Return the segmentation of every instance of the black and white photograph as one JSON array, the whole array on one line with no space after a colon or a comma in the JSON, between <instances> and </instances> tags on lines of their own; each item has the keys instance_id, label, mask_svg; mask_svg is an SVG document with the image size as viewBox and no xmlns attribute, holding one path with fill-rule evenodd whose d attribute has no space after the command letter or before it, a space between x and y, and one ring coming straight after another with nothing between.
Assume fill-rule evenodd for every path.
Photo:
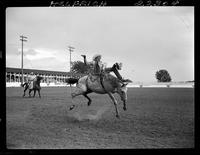
<instances>
[{"instance_id":1,"label":"black and white photograph","mask_svg":"<svg viewBox=\"0 0 200 155\"><path fill-rule=\"evenodd\" d=\"M195 145L195 116L194 91L195 87L194 68L194 6L162 6L144 7L140 6L92 7L34 7L7 7L5 11L5 48L6 114L6 149L88 149L193 149Z\"/></svg>"}]
</instances>

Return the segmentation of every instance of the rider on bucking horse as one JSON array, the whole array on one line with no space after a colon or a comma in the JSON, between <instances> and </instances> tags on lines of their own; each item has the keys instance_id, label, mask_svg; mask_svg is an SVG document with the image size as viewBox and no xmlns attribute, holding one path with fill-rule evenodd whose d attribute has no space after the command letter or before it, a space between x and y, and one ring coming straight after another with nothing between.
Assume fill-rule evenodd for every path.
<instances>
[{"instance_id":1,"label":"rider on bucking horse","mask_svg":"<svg viewBox=\"0 0 200 155\"><path fill-rule=\"evenodd\" d=\"M101 55L95 55L93 58L94 65L94 69L93 71L95 75L99 75L104 71L108 73L113 72L114 72L118 79L122 82L132 82L131 80L127 79L123 79L118 70L121 70L122 64L123 63L115 63L112 67L104 68L104 66L101 61ZM87 55L80 55L84 58L84 62L86 66L87 65L86 56Z\"/></svg>"},{"instance_id":2,"label":"rider on bucking horse","mask_svg":"<svg viewBox=\"0 0 200 155\"><path fill-rule=\"evenodd\" d=\"M33 81L37 80L36 79L36 76L32 71L28 77L28 81L27 82L29 86L29 89L33 89Z\"/></svg>"}]
</instances>

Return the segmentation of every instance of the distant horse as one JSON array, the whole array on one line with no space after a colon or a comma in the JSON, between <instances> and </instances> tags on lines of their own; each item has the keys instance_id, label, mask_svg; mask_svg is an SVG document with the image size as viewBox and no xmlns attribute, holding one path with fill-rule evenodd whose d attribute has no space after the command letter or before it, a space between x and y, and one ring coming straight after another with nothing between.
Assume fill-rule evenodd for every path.
<instances>
[{"instance_id":1,"label":"distant horse","mask_svg":"<svg viewBox=\"0 0 200 155\"><path fill-rule=\"evenodd\" d=\"M69 84L72 84L77 83L76 88L76 90L71 94L73 98L79 95L82 95L88 99L88 106L90 105L92 101L87 95L88 94L94 92L94 93L103 94L108 94L109 96L112 100L114 104L116 112L116 117L119 118L119 114L117 106L117 101L114 96L113 94L116 93L118 93L121 98L121 99L123 102L123 109L126 110L127 94L127 89L126 85L129 83L123 83L118 79L114 76L108 73L105 73L101 75L91 75L91 74L84 76L79 79L74 79L69 80ZM70 108L71 111L75 106L76 105L72 105Z\"/></svg>"},{"instance_id":2,"label":"distant horse","mask_svg":"<svg viewBox=\"0 0 200 155\"><path fill-rule=\"evenodd\" d=\"M34 93L33 97L35 97L36 91L37 89L40 98L41 98L40 91L41 90L40 83L43 78L44 77L36 76L36 80L34 81L33 82L33 88L31 89L30 90L29 85L26 81L22 86L23 88L25 86L23 97L25 96L25 93L28 88L29 90L29 97L31 97L31 92L34 91Z\"/></svg>"}]
</instances>

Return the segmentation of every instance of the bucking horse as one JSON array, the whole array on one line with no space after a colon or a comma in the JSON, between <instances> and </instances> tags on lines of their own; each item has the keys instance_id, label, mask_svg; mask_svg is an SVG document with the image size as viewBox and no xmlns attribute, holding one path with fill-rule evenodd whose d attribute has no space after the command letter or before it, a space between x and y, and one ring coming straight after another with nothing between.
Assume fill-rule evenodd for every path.
<instances>
[{"instance_id":1,"label":"bucking horse","mask_svg":"<svg viewBox=\"0 0 200 155\"><path fill-rule=\"evenodd\" d=\"M79 95L82 95L88 99L88 106L91 105L92 100L90 98L88 95L88 94L93 92L99 94L108 94L114 104L116 112L116 117L119 118L119 114L117 106L117 101L114 96L113 94L115 93L119 94L120 97L123 102L123 108L124 112L127 108L126 106L127 98L127 87L126 87L128 83L124 83L114 76L108 73L103 73L105 74L95 75L90 74L85 76L84 76L79 79L74 78L70 78L67 80L68 84L75 84L76 82L76 87L75 91L71 93L72 98L73 98ZM75 106L76 105L71 105L70 108L71 111Z\"/></svg>"},{"instance_id":2,"label":"bucking horse","mask_svg":"<svg viewBox=\"0 0 200 155\"><path fill-rule=\"evenodd\" d=\"M34 95L33 96L34 98L37 90L40 98L41 98L40 91L41 90L40 83L43 78L44 77L36 76L35 80L33 82L33 87L34 88L30 89L29 84L30 83L26 82L21 86L24 87L25 87L23 97L25 97L25 93L28 88L29 90L29 97L31 97L31 92L34 91Z\"/></svg>"}]
</instances>

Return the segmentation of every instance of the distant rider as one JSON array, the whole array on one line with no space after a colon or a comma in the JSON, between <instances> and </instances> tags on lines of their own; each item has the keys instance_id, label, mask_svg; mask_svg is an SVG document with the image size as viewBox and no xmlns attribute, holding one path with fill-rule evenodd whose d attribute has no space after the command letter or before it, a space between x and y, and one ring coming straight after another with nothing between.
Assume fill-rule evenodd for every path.
<instances>
[{"instance_id":1,"label":"distant rider","mask_svg":"<svg viewBox=\"0 0 200 155\"><path fill-rule=\"evenodd\" d=\"M29 89L33 89L33 83L36 79L36 76L32 71L28 77L28 81Z\"/></svg>"}]
</instances>

